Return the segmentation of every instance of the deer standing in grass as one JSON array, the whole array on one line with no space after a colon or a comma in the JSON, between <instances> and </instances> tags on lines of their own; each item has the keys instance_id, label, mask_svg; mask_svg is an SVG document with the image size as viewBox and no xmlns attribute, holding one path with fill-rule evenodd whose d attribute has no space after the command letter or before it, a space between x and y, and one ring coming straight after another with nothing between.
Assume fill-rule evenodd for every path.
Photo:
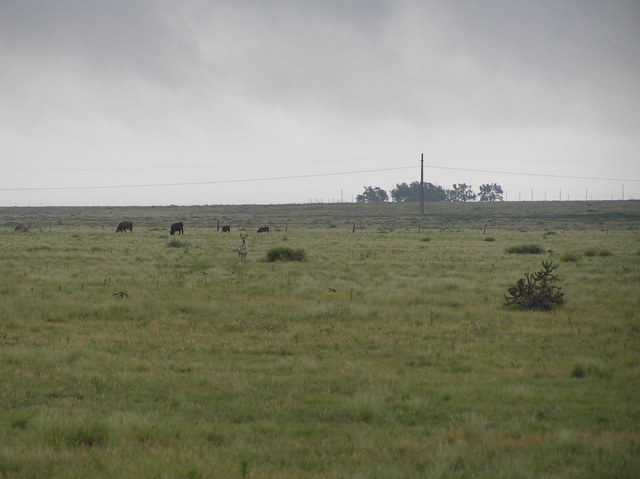
<instances>
[{"instance_id":1,"label":"deer standing in grass","mask_svg":"<svg viewBox=\"0 0 640 479\"><path fill-rule=\"evenodd\" d=\"M242 240L242 244L238 247L238 252L240 261L242 264L245 260L248 252L248 249L246 243L246 239L247 235L240 235L240 236Z\"/></svg>"}]
</instances>

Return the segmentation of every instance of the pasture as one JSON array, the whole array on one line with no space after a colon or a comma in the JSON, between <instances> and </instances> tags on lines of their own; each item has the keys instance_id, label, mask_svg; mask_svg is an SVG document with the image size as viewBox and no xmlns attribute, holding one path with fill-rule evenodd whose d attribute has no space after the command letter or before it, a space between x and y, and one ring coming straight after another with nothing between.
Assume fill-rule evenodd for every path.
<instances>
[{"instance_id":1,"label":"pasture","mask_svg":"<svg viewBox=\"0 0 640 479\"><path fill-rule=\"evenodd\" d=\"M427 204L425 218L419 218L417 204L359 204L97 208L0 208L0 477L15 478L542 478L638 478L640 471L640 202L574 202ZM503 305L507 289L527 272L538 271L543 260L554 260L567 304L550 312L512 310ZM266 262L267 251L278 246L305 250L305 262ZM508 247L540 244L542 254L507 254ZM248 256L242 265L238 259L239 234L247 234ZM114 233L121 220L134 221L133 233ZM169 236L169 225L183 220L185 235ZM16 224L29 225L29 232L13 232ZM231 225L231 234L215 230L218 225ZM262 225L270 226L270 234L255 234Z\"/></svg>"}]
</instances>

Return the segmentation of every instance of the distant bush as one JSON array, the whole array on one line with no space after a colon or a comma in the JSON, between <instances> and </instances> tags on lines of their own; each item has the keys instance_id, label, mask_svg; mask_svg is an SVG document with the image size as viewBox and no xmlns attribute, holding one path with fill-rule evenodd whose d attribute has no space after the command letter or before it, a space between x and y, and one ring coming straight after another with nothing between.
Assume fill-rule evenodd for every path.
<instances>
[{"instance_id":1,"label":"distant bush","mask_svg":"<svg viewBox=\"0 0 640 479\"><path fill-rule=\"evenodd\" d=\"M303 249L294 249L283 247L278 247L270 249L267 253L267 261L271 262L282 261L299 261L301 262L305 260L306 254Z\"/></svg>"},{"instance_id":2,"label":"distant bush","mask_svg":"<svg viewBox=\"0 0 640 479\"><path fill-rule=\"evenodd\" d=\"M585 251L584 255L588 257L593 257L597 256L604 257L611 256L612 254L610 251L604 248L600 247L593 247L595 248L590 248Z\"/></svg>"},{"instance_id":3,"label":"distant bush","mask_svg":"<svg viewBox=\"0 0 640 479\"><path fill-rule=\"evenodd\" d=\"M584 378L591 375L601 378L606 378L610 377L611 373L597 364L591 363L585 364L577 363L572 366L570 373L571 378Z\"/></svg>"},{"instance_id":4,"label":"distant bush","mask_svg":"<svg viewBox=\"0 0 640 479\"><path fill-rule=\"evenodd\" d=\"M587 375L587 371L585 367L583 365L579 364L575 364L572 368L570 372L570 376L574 378L583 378Z\"/></svg>"},{"instance_id":5,"label":"distant bush","mask_svg":"<svg viewBox=\"0 0 640 479\"><path fill-rule=\"evenodd\" d=\"M572 252L565 252L560 256L560 260L563 262L572 262L576 263L580 260L581 256Z\"/></svg>"},{"instance_id":6,"label":"distant bush","mask_svg":"<svg viewBox=\"0 0 640 479\"><path fill-rule=\"evenodd\" d=\"M495 242L495 238L493 237L486 237L485 236L484 241L491 242Z\"/></svg>"},{"instance_id":7,"label":"distant bush","mask_svg":"<svg viewBox=\"0 0 640 479\"><path fill-rule=\"evenodd\" d=\"M518 280L516 284L508 289L509 296L505 296L505 305L527 310L549 310L564 303L564 293L560 291L562 288L554 284L557 280L557 276L553 273L560 265L543 261L542 263L543 269L535 273L525 273L525 278Z\"/></svg>"},{"instance_id":8,"label":"distant bush","mask_svg":"<svg viewBox=\"0 0 640 479\"><path fill-rule=\"evenodd\" d=\"M167 244L168 247L179 248L185 247L186 245L187 244L178 239L171 239Z\"/></svg>"},{"instance_id":9,"label":"distant bush","mask_svg":"<svg viewBox=\"0 0 640 479\"><path fill-rule=\"evenodd\" d=\"M523 245L512 246L507 248L506 252L512 254L541 254L545 253L545 249L542 246L534 244L527 244Z\"/></svg>"},{"instance_id":10,"label":"distant bush","mask_svg":"<svg viewBox=\"0 0 640 479\"><path fill-rule=\"evenodd\" d=\"M188 254L189 247L188 243L185 242L175 238L170 240L167 244L167 247L174 248L183 248L184 252Z\"/></svg>"}]
</instances>

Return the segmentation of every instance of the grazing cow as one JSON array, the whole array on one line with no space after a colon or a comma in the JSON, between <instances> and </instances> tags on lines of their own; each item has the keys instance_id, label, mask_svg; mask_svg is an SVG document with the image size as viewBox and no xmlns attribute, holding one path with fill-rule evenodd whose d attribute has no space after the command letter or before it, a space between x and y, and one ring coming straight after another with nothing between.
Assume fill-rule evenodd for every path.
<instances>
[{"instance_id":1,"label":"grazing cow","mask_svg":"<svg viewBox=\"0 0 640 479\"><path fill-rule=\"evenodd\" d=\"M230 226L223 226L222 228L222 232L225 233L230 233Z\"/></svg>"},{"instance_id":2,"label":"grazing cow","mask_svg":"<svg viewBox=\"0 0 640 479\"><path fill-rule=\"evenodd\" d=\"M245 260L248 252L248 249L246 243L246 235L240 235L240 236L242 240L242 244L238 247L238 252L240 261L242 264Z\"/></svg>"},{"instance_id":3,"label":"grazing cow","mask_svg":"<svg viewBox=\"0 0 640 479\"><path fill-rule=\"evenodd\" d=\"M119 223L117 227L116 232L122 232L126 233L127 229L128 230L132 233L133 226L133 222L131 221L123 221Z\"/></svg>"},{"instance_id":4,"label":"grazing cow","mask_svg":"<svg viewBox=\"0 0 640 479\"><path fill-rule=\"evenodd\" d=\"M14 231L19 232L26 232L28 231L28 227L23 225L17 225L14 229Z\"/></svg>"},{"instance_id":5,"label":"grazing cow","mask_svg":"<svg viewBox=\"0 0 640 479\"><path fill-rule=\"evenodd\" d=\"M262 226L264 227L260 227L257 231L257 233L269 233L269 227L267 226Z\"/></svg>"},{"instance_id":6,"label":"grazing cow","mask_svg":"<svg viewBox=\"0 0 640 479\"><path fill-rule=\"evenodd\" d=\"M173 223L169 232L172 236L173 235L177 232L179 233L177 234L183 234L183 223L181 222L176 222L178 223Z\"/></svg>"}]
</instances>

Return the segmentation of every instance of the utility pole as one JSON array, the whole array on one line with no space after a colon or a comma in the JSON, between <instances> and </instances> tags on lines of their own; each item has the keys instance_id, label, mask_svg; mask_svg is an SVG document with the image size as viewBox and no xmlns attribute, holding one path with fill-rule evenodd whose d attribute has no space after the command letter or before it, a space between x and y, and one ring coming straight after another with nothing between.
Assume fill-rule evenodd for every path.
<instances>
[{"instance_id":1,"label":"utility pole","mask_svg":"<svg viewBox=\"0 0 640 479\"><path fill-rule=\"evenodd\" d=\"M420 215L424 217L424 156L422 152L421 157L421 173L420 194Z\"/></svg>"}]
</instances>

